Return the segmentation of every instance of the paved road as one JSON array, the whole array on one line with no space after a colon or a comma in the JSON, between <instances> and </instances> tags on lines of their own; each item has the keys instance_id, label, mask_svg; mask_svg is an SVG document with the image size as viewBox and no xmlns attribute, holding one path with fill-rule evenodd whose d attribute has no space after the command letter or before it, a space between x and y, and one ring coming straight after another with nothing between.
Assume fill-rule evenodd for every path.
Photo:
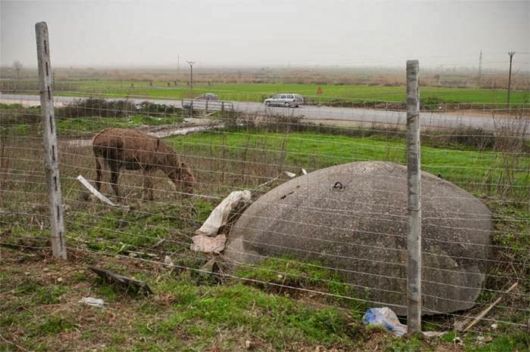
<instances>
[{"instance_id":1,"label":"paved road","mask_svg":"<svg viewBox=\"0 0 530 352\"><path fill-rule=\"evenodd\" d=\"M303 106L299 108L265 107L262 103L248 102L231 102L236 111L258 114L274 114L286 116L298 116L308 120L326 121L330 123L337 122L350 122L362 125L371 126L375 124L393 126L406 124L406 113L401 111L378 110L357 108ZM527 115L522 122L506 117L500 117L494 118L492 114L472 112L446 113L423 112L420 115L423 128L443 129L462 126L482 129L492 131L504 126L519 126L524 125L527 137L530 137L530 120ZM39 97L35 95L23 95L1 94L0 102L20 103L24 105L39 105ZM147 99L153 102L181 107L183 102L177 100ZM56 105L60 106L81 98L56 96L55 101ZM137 104L146 99L129 99Z\"/></svg>"},{"instance_id":2,"label":"paved road","mask_svg":"<svg viewBox=\"0 0 530 352\"><path fill-rule=\"evenodd\" d=\"M234 102L234 108L238 111L265 113L267 112L282 115L300 116L308 120L314 120L345 121L356 122L362 125L380 124L389 126L406 125L406 112L402 111L380 110L356 108L329 107L323 106L303 106L299 108L283 108L279 107L269 108L260 103ZM491 114L484 114L464 112L460 113L445 113L423 112L420 115L422 126L436 129L451 128L462 126L477 128L494 131L498 126L514 121L508 118L494 119Z\"/></svg>"}]
</instances>

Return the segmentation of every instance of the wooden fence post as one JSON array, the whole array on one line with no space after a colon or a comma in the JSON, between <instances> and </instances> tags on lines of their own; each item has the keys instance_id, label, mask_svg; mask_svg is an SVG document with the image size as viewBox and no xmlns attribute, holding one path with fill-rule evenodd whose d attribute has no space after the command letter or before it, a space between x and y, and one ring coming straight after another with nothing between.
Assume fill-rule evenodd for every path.
<instances>
[{"instance_id":1,"label":"wooden fence post","mask_svg":"<svg viewBox=\"0 0 530 352\"><path fill-rule=\"evenodd\" d=\"M41 110L44 132L43 130L45 168L47 180L50 212L51 240L53 256L57 258L66 259L65 231L63 218L64 214L58 164L58 151L52 91L52 71L50 61L50 50L47 23L41 22L35 25L37 47Z\"/></svg>"},{"instance_id":2,"label":"wooden fence post","mask_svg":"<svg viewBox=\"0 0 530 352\"><path fill-rule=\"evenodd\" d=\"M407 139L408 199L409 229L407 240L408 261L407 268L407 315L408 333L411 334L421 332L421 313L422 309L421 286L421 271L422 267L421 248L421 183L420 132L419 109L419 91L418 84L419 62L416 60L408 60L407 65Z\"/></svg>"}]
</instances>

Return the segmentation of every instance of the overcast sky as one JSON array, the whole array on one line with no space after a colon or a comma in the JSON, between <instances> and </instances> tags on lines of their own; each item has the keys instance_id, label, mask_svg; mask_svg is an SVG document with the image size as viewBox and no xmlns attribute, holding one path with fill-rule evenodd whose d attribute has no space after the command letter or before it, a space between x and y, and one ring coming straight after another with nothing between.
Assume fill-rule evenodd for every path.
<instances>
[{"instance_id":1,"label":"overcast sky","mask_svg":"<svg viewBox=\"0 0 530 352\"><path fill-rule=\"evenodd\" d=\"M160 66L175 65L179 54L181 66L185 60L195 60L198 65L259 66L337 65L344 66L402 66L406 59L417 58L423 67L477 66L479 54L483 50L484 68L504 68L508 60L507 51L517 51L514 62L519 69L528 70L530 66L530 0L516 1L507 0L501 1L421 1L399 0L388 1L336 0L211 0L51 1L14 1L0 0L0 65L11 65L18 59L27 67L36 66L34 23L45 20L49 27L53 66L134 66L147 65Z\"/></svg>"}]
</instances>

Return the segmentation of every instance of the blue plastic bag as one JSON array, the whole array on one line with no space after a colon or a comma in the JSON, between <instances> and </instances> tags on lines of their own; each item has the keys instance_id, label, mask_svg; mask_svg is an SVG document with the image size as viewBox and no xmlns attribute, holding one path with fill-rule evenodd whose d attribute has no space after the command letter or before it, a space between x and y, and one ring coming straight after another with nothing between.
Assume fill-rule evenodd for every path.
<instances>
[{"instance_id":1,"label":"blue plastic bag","mask_svg":"<svg viewBox=\"0 0 530 352\"><path fill-rule=\"evenodd\" d=\"M407 331L407 325L401 324L397 316L390 308L386 307L380 308L369 308L365 313L363 317L363 324L368 325L380 326L388 331L393 333L397 336L403 336Z\"/></svg>"}]
</instances>

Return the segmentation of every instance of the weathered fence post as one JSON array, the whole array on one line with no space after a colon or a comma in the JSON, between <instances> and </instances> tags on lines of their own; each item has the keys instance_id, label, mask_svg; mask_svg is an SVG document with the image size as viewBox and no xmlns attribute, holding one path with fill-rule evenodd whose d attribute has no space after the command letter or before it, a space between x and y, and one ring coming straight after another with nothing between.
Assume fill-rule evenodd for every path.
<instances>
[{"instance_id":1,"label":"weathered fence post","mask_svg":"<svg viewBox=\"0 0 530 352\"><path fill-rule=\"evenodd\" d=\"M421 175L420 165L421 163L420 152L420 132L419 109L419 91L418 84L419 62L416 60L408 60L407 65L407 133L408 197L409 230L407 240L408 261L407 268L407 292L408 302L407 315L408 333L415 333L421 331L421 313L422 309L421 292L421 270L422 266L421 253Z\"/></svg>"},{"instance_id":2,"label":"weathered fence post","mask_svg":"<svg viewBox=\"0 0 530 352\"><path fill-rule=\"evenodd\" d=\"M37 48L40 92L41 110L44 132L43 130L45 168L47 180L50 211L51 239L53 257L66 259L65 234L63 216L64 215L58 164L58 151L53 101L52 88L52 71L50 61L50 50L47 25L44 21L35 25Z\"/></svg>"}]
</instances>

